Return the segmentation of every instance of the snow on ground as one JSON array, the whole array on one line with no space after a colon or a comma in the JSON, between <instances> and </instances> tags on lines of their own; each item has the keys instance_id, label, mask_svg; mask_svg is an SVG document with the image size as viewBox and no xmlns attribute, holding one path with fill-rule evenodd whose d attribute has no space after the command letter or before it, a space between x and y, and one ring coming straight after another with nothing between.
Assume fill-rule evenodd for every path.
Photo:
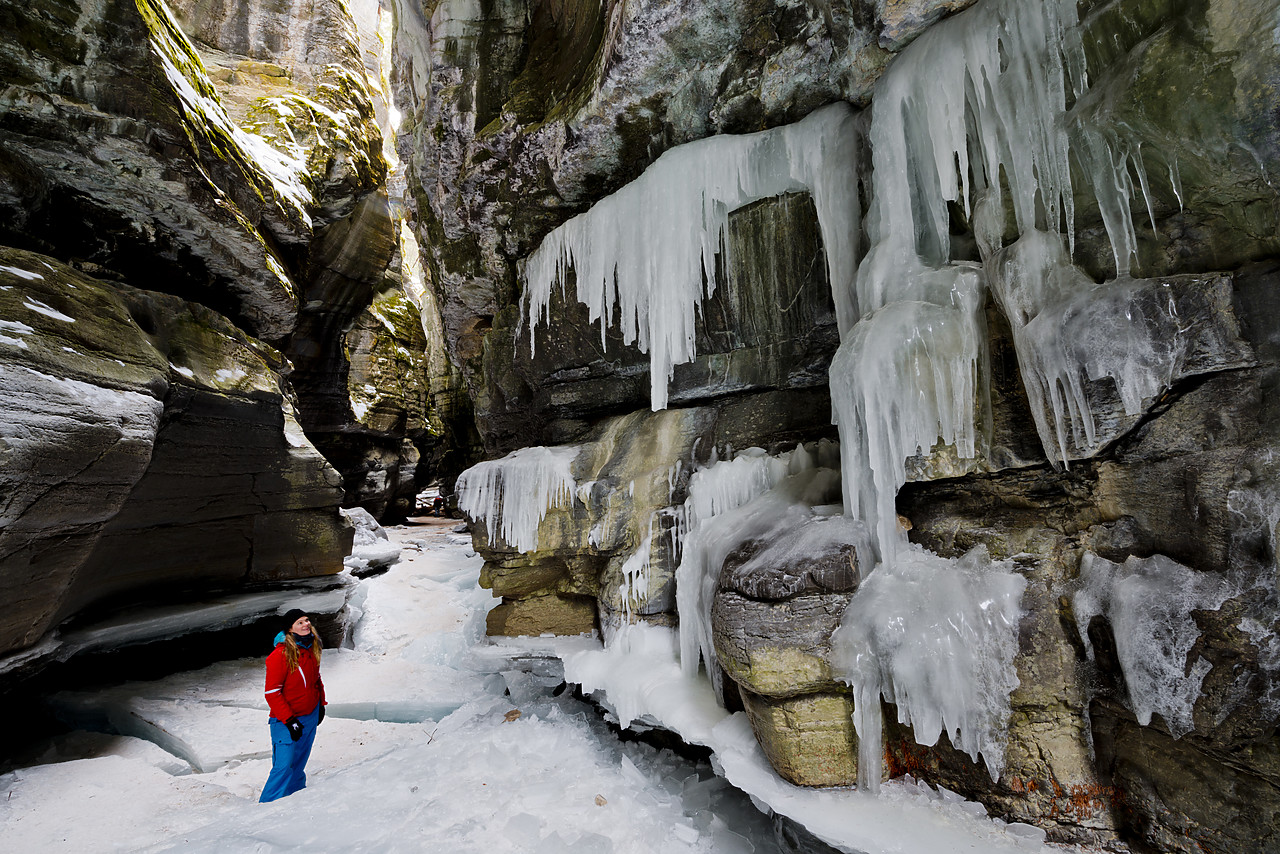
<instances>
[{"instance_id":1,"label":"snow on ground","mask_svg":"<svg viewBox=\"0 0 1280 854\"><path fill-rule=\"evenodd\" d=\"M385 574L361 581L352 603L362 612L350 649L326 649L322 667L330 704L308 767L308 789L270 805L256 803L270 765L261 658L230 661L160 680L56 697L60 714L121 736L78 732L54 740L39 764L0 776L0 836L7 851L311 851L572 852L777 852L770 821L709 768L638 742L619 743L592 707L555 690L561 681L554 662L534 661L543 676L514 670L510 657L484 655L484 616L496 601L477 585L481 561L470 552L469 539L442 528L409 527L389 530L405 547L402 561ZM470 669L491 666L506 674Z\"/></svg>"},{"instance_id":2,"label":"snow on ground","mask_svg":"<svg viewBox=\"0 0 1280 854\"><path fill-rule=\"evenodd\" d=\"M341 851L630 854L705 852L773 854L779 850L770 817L751 802L800 821L821 838L852 852L1044 851L1037 831L987 819L980 806L908 781L887 784L880 798L849 790L812 790L788 785L769 769L742 714L729 715L716 706L705 680L681 676L670 631L639 628L605 651L594 638L487 641L483 636L484 616L496 601L477 585L481 560L470 551L468 538L437 526L389 529L392 539L404 546L403 559L385 574L361 580L350 603L359 615L350 649L326 649L322 667L330 703L308 767L308 788L273 804L255 803L271 765L260 657L226 662L159 680L55 697L60 715L98 733L76 732L54 739L37 765L0 775L0 839L13 851ZM558 689L566 672L625 723L660 724L716 751L712 768L636 741L620 742L593 707Z\"/></svg>"}]
</instances>

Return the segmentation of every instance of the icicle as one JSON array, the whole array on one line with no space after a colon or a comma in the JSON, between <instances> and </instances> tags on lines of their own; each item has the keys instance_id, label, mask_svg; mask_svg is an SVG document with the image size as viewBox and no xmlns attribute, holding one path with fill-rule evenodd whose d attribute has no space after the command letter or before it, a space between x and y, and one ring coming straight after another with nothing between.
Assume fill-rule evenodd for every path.
<instances>
[{"instance_id":1,"label":"icicle","mask_svg":"<svg viewBox=\"0 0 1280 854\"><path fill-rule=\"evenodd\" d=\"M832 401L841 434L846 512L865 521L875 533L875 546L882 559L889 560L902 540L893 501L906 478L906 460L918 453L927 453L939 440L954 445L962 458L975 455L974 415L977 398L977 367L984 359L980 283L976 268L952 268L916 273L917 293L922 297L932 288L936 299L950 299L948 304L919 300L895 301L860 322L841 346L829 369Z\"/></svg>"},{"instance_id":2,"label":"icicle","mask_svg":"<svg viewBox=\"0 0 1280 854\"><path fill-rule=\"evenodd\" d=\"M461 474L456 483L460 508L468 517L485 523L489 541L494 543L497 533L509 545L523 553L536 550L539 525L549 509L569 505L573 500L575 484L571 467L580 450L577 446L531 447L518 450L499 460L481 462Z\"/></svg>"},{"instance_id":3,"label":"icicle","mask_svg":"<svg viewBox=\"0 0 1280 854\"><path fill-rule=\"evenodd\" d=\"M650 587L650 566L651 546L657 513L650 515L648 529L636 551L631 554L624 563L621 569L623 581L619 588L619 592L623 607L623 615L622 624L625 629L636 621L637 607L648 598Z\"/></svg>"},{"instance_id":4,"label":"icicle","mask_svg":"<svg viewBox=\"0 0 1280 854\"><path fill-rule=\"evenodd\" d=\"M817 210L840 329L847 329L856 318L852 290L858 246L859 220L852 109L841 103L824 107L797 124L750 135L713 137L668 150L636 180L550 233L526 263L525 315L529 322L531 347L535 346L534 327L547 316L550 293L557 282L562 285L571 266L576 274L576 296L603 331L616 321L624 340L650 355L652 409L664 409L674 366L695 358L695 315L704 299L717 288L715 257L724 244L730 211L757 200L797 190L810 190Z\"/></svg>"},{"instance_id":5,"label":"icicle","mask_svg":"<svg viewBox=\"0 0 1280 854\"><path fill-rule=\"evenodd\" d=\"M1097 447L1096 427L1086 392L1086 381L1111 378L1127 415L1136 415L1171 382L1186 354L1185 326L1172 299L1150 300L1151 282L1129 279L1098 286L1072 265L1058 235L1032 230L992 256L987 265L989 282L1013 330L1015 346L1031 409L1047 457L1063 463L1069 460L1068 436L1076 448L1087 451Z\"/></svg>"}]
</instances>

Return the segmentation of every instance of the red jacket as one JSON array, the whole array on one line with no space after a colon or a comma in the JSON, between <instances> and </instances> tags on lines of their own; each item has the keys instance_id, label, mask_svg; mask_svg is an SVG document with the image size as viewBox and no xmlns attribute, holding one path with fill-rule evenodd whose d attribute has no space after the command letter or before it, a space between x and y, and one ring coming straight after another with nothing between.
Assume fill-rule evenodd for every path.
<instances>
[{"instance_id":1,"label":"red jacket","mask_svg":"<svg viewBox=\"0 0 1280 854\"><path fill-rule=\"evenodd\" d=\"M299 650L298 666L293 672L288 672L284 641L280 641L266 659L266 673L265 696L271 716L283 722L294 716L302 716L313 712L318 704L325 703L323 684L320 677L319 666L310 650Z\"/></svg>"}]
</instances>

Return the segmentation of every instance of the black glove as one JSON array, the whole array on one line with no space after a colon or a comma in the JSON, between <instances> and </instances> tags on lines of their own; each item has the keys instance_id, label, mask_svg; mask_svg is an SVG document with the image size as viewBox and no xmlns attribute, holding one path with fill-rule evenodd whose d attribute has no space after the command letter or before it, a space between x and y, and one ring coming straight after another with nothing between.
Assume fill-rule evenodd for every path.
<instances>
[{"instance_id":1,"label":"black glove","mask_svg":"<svg viewBox=\"0 0 1280 854\"><path fill-rule=\"evenodd\" d=\"M319 714L317 722L317 726L324 720L325 716L325 708L322 703L319 708Z\"/></svg>"},{"instance_id":2,"label":"black glove","mask_svg":"<svg viewBox=\"0 0 1280 854\"><path fill-rule=\"evenodd\" d=\"M303 733L303 726L297 717L293 716L288 719L284 722L288 730L293 741L299 740Z\"/></svg>"}]
</instances>

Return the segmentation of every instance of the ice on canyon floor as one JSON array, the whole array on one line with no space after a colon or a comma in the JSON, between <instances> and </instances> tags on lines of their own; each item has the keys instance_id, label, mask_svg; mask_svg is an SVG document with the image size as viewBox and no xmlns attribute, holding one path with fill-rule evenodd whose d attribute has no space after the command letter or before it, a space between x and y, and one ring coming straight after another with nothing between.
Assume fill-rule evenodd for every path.
<instances>
[{"instance_id":1,"label":"ice on canyon floor","mask_svg":"<svg viewBox=\"0 0 1280 854\"><path fill-rule=\"evenodd\" d=\"M1201 633L1192 614L1194 610L1214 611L1240 590L1225 577L1212 573L1197 572L1160 554L1145 558L1131 557L1120 565L1086 552L1081 564L1082 587L1074 596L1073 605L1081 636L1091 658L1094 653L1087 629L1092 617L1104 614L1112 627L1120 667L1123 673L1132 710L1142 726L1150 725L1153 714L1160 714L1174 738L1193 729L1193 710L1204 678L1213 666L1198 654L1193 664L1187 659Z\"/></svg>"},{"instance_id":2,"label":"ice on canyon floor","mask_svg":"<svg viewBox=\"0 0 1280 854\"><path fill-rule=\"evenodd\" d=\"M230 661L153 682L120 686L100 693L100 705L135 701L166 726L184 721L172 734L228 761L205 774L135 739L85 735L63 736L45 751L44 763L0 775L0 834L15 850L68 851L378 850L416 852L425 845L448 852L637 852L777 852L770 819L750 801L794 818L848 851L1038 851L1038 840L978 815L981 808L920 784L891 781L879 800L851 790L821 791L790 786L771 771L741 714L730 716L717 706L707 681L682 675L672 631L639 626L606 651L592 638L532 638L491 643L482 637L485 612L495 601L478 584L480 561L457 535L403 527L390 533L405 546L405 559L387 573L362 581L363 615L355 629L355 649L328 649L322 667L331 704L308 766L309 788L272 805L256 804L270 759L245 755L267 731L260 658ZM554 689L560 680L557 657L608 704L631 703L622 714L677 728L689 742L711 744L725 781L669 752L617 740L593 709ZM462 704L442 718L405 723L342 718L342 704L365 705L378 686L392 699L454 698Z\"/></svg>"},{"instance_id":3,"label":"ice on canyon floor","mask_svg":"<svg viewBox=\"0 0 1280 854\"><path fill-rule=\"evenodd\" d=\"M881 758L881 696L897 706L900 722L912 726L916 743L932 746L945 731L953 744L977 762L981 755L994 782L1003 768L1010 711L1009 695L1020 684L1013 661L1017 652L1021 597L1027 581L1007 561L992 562L982 545L958 560L945 559L914 545L900 550L895 559L864 578L832 638L833 667L854 692L854 725L865 748L859 755L859 785L874 790L879 782Z\"/></svg>"},{"instance_id":4,"label":"ice on canyon floor","mask_svg":"<svg viewBox=\"0 0 1280 854\"><path fill-rule=\"evenodd\" d=\"M499 533L503 541L522 552L536 550L539 525L549 509L568 505L573 501L576 484L572 472L572 465L580 450L579 446L527 447L513 452L502 459L482 462L466 470L456 481L459 509L469 517L485 525L489 543L495 543Z\"/></svg>"},{"instance_id":5,"label":"ice on canyon floor","mask_svg":"<svg viewBox=\"0 0 1280 854\"><path fill-rule=\"evenodd\" d=\"M245 625L275 614L282 614L291 607L300 607L315 613L336 613L341 611L350 593L348 586L353 582L348 574L293 582L286 587L265 592L236 594L127 612L107 619L52 634L36 647L0 659L0 673L24 667L34 659L47 658L65 660L82 653L114 649L124 646L160 641L198 632L213 631Z\"/></svg>"},{"instance_id":6,"label":"ice on canyon floor","mask_svg":"<svg viewBox=\"0 0 1280 854\"><path fill-rule=\"evenodd\" d=\"M820 839L844 851L879 852L992 852L1044 850L1042 833L1023 825L1012 826L986 817L984 808L955 794L910 781L894 780L884 784L879 797L853 789L817 789L792 785L778 777L760 749L744 713L730 714L719 706L707 680L684 677L680 669L677 640L670 629L639 624L624 631L610 648L587 648L578 640L540 639L503 640L505 646L558 651L564 660L566 679L579 684L614 712L620 721L632 719L674 730L687 742L709 746L714 752L713 765L736 787L747 793L757 805L798 822Z\"/></svg>"},{"instance_id":7,"label":"ice on canyon floor","mask_svg":"<svg viewBox=\"0 0 1280 854\"><path fill-rule=\"evenodd\" d=\"M355 527L352 551L344 560L344 564L357 577L370 573L384 570L400 559L402 550L399 544L391 541L382 527L366 509L357 507L339 510Z\"/></svg>"}]
</instances>

